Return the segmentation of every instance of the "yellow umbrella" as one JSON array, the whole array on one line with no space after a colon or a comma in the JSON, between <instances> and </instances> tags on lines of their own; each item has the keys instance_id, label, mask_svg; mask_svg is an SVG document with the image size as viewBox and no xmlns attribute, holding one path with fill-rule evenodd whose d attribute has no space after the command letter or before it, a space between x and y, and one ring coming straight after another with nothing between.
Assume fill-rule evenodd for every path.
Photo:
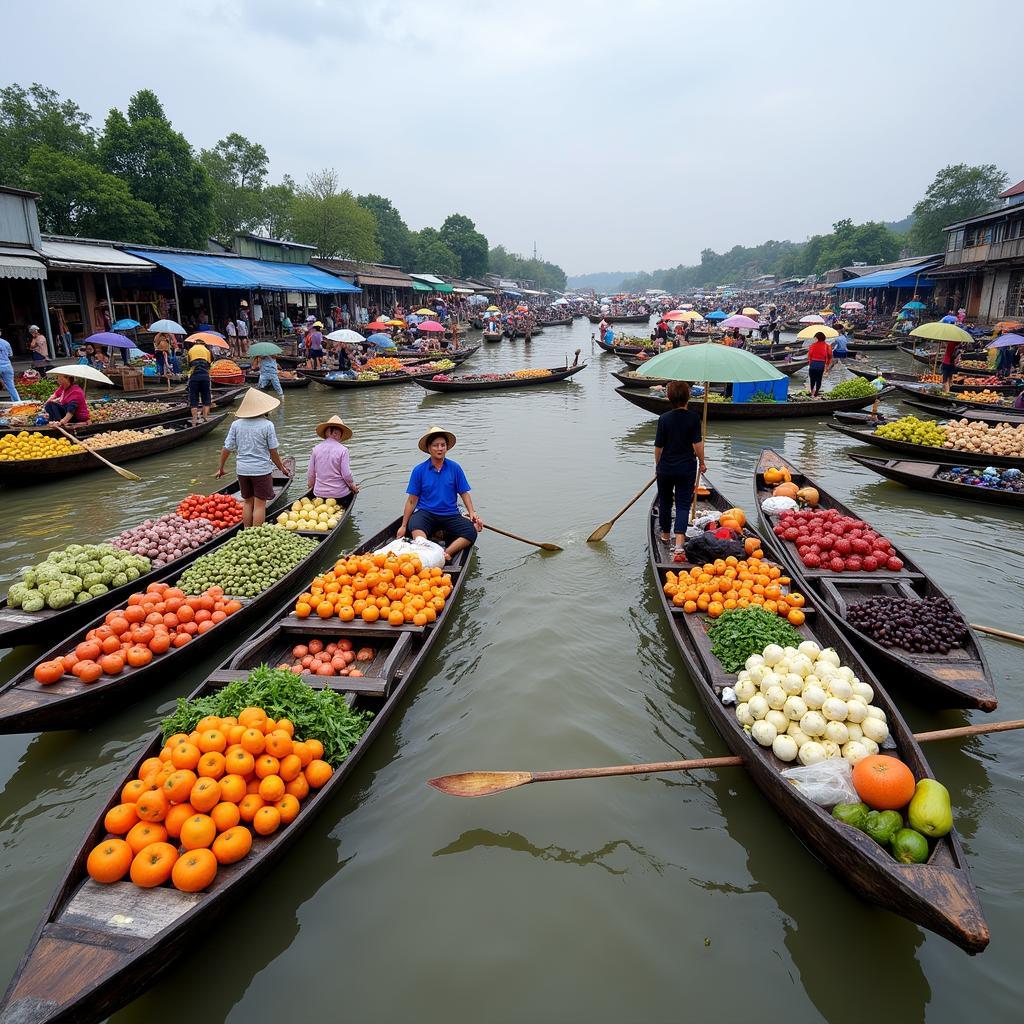
<instances>
[{"instance_id":1,"label":"yellow umbrella","mask_svg":"<svg viewBox=\"0 0 1024 1024\"><path fill-rule=\"evenodd\" d=\"M437 314L435 310L425 308L421 308L415 311L415 315L428 316L436 316Z\"/></svg>"},{"instance_id":2,"label":"yellow umbrella","mask_svg":"<svg viewBox=\"0 0 1024 1024\"><path fill-rule=\"evenodd\" d=\"M839 332L829 326L822 324L812 324L802 330L797 334L797 338L802 340L811 339L818 333L823 333L827 339L837 337Z\"/></svg>"},{"instance_id":3,"label":"yellow umbrella","mask_svg":"<svg viewBox=\"0 0 1024 1024\"><path fill-rule=\"evenodd\" d=\"M491 312L501 312L500 308L494 305L491 305L487 307L486 311Z\"/></svg>"},{"instance_id":4,"label":"yellow umbrella","mask_svg":"<svg viewBox=\"0 0 1024 1024\"><path fill-rule=\"evenodd\" d=\"M742 315L753 316L759 316L761 312L757 309L752 307L744 307L742 310Z\"/></svg>"},{"instance_id":5,"label":"yellow umbrella","mask_svg":"<svg viewBox=\"0 0 1024 1024\"><path fill-rule=\"evenodd\" d=\"M405 320L395 319L387 321L388 325L402 327L406 326Z\"/></svg>"},{"instance_id":6,"label":"yellow umbrella","mask_svg":"<svg viewBox=\"0 0 1024 1024\"><path fill-rule=\"evenodd\" d=\"M825 308L819 311L820 315L830 315L835 311L830 307Z\"/></svg>"}]
</instances>

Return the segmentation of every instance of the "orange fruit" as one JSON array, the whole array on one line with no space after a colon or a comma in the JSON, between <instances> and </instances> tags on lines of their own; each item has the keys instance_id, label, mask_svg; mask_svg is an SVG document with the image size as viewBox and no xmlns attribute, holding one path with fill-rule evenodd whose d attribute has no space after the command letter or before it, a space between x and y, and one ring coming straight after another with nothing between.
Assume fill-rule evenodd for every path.
<instances>
[{"instance_id":1,"label":"orange fruit","mask_svg":"<svg viewBox=\"0 0 1024 1024\"><path fill-rule=\"evenodd\" d=\"M277 731L285 731L289 737L294 737L294 725L288 718L282 718L277 721Z\"/></svg>"},{"instance_id":2,"label":"orange fruit","mask_svg":"<svg viewBox=\"0 0 1024 1024\"><path fill-rule=\"evenodd\" d=\"M214 821L207 814L197 813L185 821L181 827L180 840L181 846L186 850L191 850L209 846L216 837L217 831Z\"/></svg>"},{"instance_id":3,"label":"orange fruit","mask_svg":"<svg viewBox=\"0 0 1024 1024\"><path fill-rule=\"evenodd\" d=\"M314 759L314 754L312 749L307 742L293 742L293 748L292 753L299 758L301 767L304 768ZM285 763L282 762L282 769Z\"/></svg>"},{"instance_id":4,"label":"orange fruit","mask_svg":"<svg viewBox=\"0 0 1024 1024\"><path fill-rule=\"evenodd\" d=\"M230 751L225 758L225 773L246 776L253 772L255 764L254 755L246 750L239 748L238 750Z\"/></svg>"},{"instance_id":5,"label":"orange fruit","mask_svg":"<svg viewBox=\"0 0 1024 1024\"><path fill-rule=\"evenodd\" d=\"M794 626L798 626L803 624L805 620L805 613L798 608L791 608L786 616L789 622Z\"/></svg>"},{"instance_id":6,"label":"orange fruit","mask_svg":"<svg viewBox=\"0 0 1024 1024\"><path fill-rule=\"evenodd\" d=\"M239 803L246 794L246 783L244 778L237 774L230 774L224 776L219 780L221 788L221 800L233 803Z\"/></svg>"},{"instance_id":7,"label":"orange fruit","mask_svg":"<svg viewBox=\"0 0 1024 1024\"><path fill-rule=\"evenodd\" d=\"M323 758L324 750L323 744L317 739L306 739L306 744L312 753L313 759Z\"/></svg>"},{"instance_id":8,"label":"orange fruit","mask_svg":"<svg viewBox=\"0 0 1024 1024\"><path fill-rule=\"evenodd\" d=\"M133 855L138 853L147 846L153 843L167 841L168 833L164 825L156 822L139 822L127 833L126 840L132 851Z\"/></svg>"},{"instance_id":9,"label":"orange fruit","mask_svg":"<svg viewBox=\"0 0 1024 1024\"><path fill-rule=\"evenodd\" d=\"M286 783L297 777L302 772L303 766L301 760L294 752L281 759L279 770L279 775L283 782Z\"/></svg>"},{"instance_id":10,"label":"orange fruit","mask_svg":"<svg viewBox=\"0 0 1024 1024\"><path fill-rule=\"evenodd\" d=\"M912 771L905 763L893 756L878 754L863 758L853 769L853 784L860 798L874 810L898 810L906 806L915 794L916 782Z\"/></svg>"},{"instance_id":11,"label":"orange fruit","mask_svg":"<svg viewBox=\"0 0 1024 1024\"><path fill-rule=\"evenodd\" d=\"M188 800L189 794L196 782L197 776L192 770L182 769L173 772L163 784L163 791L170 803L176 804Z\"/></svg>"},{"instance_id":12,"label":"orange fruit","mask_svg":"<svg viewBox=\"0 0 1024 1024\"><path fill-rule=\"evenodd\" d=\"M203 755L197 767L197 775L201 778L219 779L226 772L226 757L220 752L211 751Z\"/></svg>"},{"instance_id":13,"label":"orange fruit","mask_svg":"<svg viewBox=\"0 0 1024 1024\"><path fill-rule=\"evenodd\" d=\"M268 804L273 804L280 800L285 794L285 783L281 777L277 775L271 775L262 779L259 784L258 793L261 798Z\"/></svg>"},{"instance_id":14,"label":"orange fruit","mask_svg":"<svg viewBox=\"0 0 1024 1024\"><path fill-rule=\"evenodd\" d=\"M221 801L221 787L219 781L209 778L203 778L196 781L191 790L189 801L198 812L205 813L209 811Z\"/></svg>"},{"instance_id":15,"label":"orange fruit","mask_svg":"<svg viewBox=\"0 0 1024 1024\"><path fill-rule=\"evenodd\" d=\"M256 777L262 779L270 775L278 775L280 764L279 759L269 754L265 754L256 759L254 770Z\"/></svg>"},{"instance_id":16,"label":"orange fruit","mask_svg":"<svg viewBox=\"0 0 1024 1024\"><path fill-rule=\"evenodd\" d=\"M136 803L121 803L110 809L104 819L104 826L108 832L118 835L125 835L140 821Z\"/></svg>"},{"instance_id":17,"label":"orange fruit","mask_svg":"<svg viewBox=\"0 0 1024 1024\"><path fill-rule=\"evenodd\" d=\"M218 729L210 729L201 732L198 746L203 753L216 752L223 752L227 746L227 739L223 732Z\"/></svg>"},{"instance_id":18,"label":"orange fruit","mask_svg":"<svg viewBox=\"0 0 1024 1024\"><path fill-rule=\"evenodd\" d=\"M218 833L224 832L238 824L240 820L240 813L237 805L231 802L223 801L210 810L210 816L216 826Z\"/></svg>"},{"instance_id":19,"label":"orange fruit","mask_svg":"<svg viewBox=\"0 0 1024 1024\"><path fill-rule=\"evenodd\" d=\"M256 793L250 793L243 798L238 805L240 813L241 819L246 822L251 822L256 814L264 803L263 799Z\"/></svg>"},{"instance_id":20,"label":"orange fruit","mask_svg":"<svg viewBox=\"0 0 1024 1024\"><path fill-rule=\"evenodd\" d=\"M300 774L294 779L286 784L285 788L286 794L296 797L300 801L304 800L309 794L310 787L304 775Z\"/></svg>"},{"instance_id":21,"label":"orange fruit","mask_svg":"<svg viewBox=\"0 0 1024 1024\"><path fill-rule=\"evenodd\" d=\"M279 759L291 754L293 745L291 737L285 730L276 729L266 736L266 753L267 753Z\"/></svg>"},{"instance_id":22,"label":"orange fruit","mask_svg":"<svg viewBox=\"0 0 1024 1024\"><path fill-rule=\"evenodd\" d=\"M213 881L217 872L218 862L216 857L210 849L198 848L188 851L178 858L172 867L171 878L174 887L184 892L198 892L208 887Z\"/></svg>"},{"instance_id":23,"label":"orange fruit","mask_svg":"<svg viewBox=\"0 0 1024 1024\"><path fill-rule=\"evenodd\" d=\"M162 789L148 791L141 795L135 805L140 820L153 822L163 820L170 806L167 796Z\"/></svg>"},{"instance_id":24,"label":"orange fruit","mask_svg":"<svg viewBox=\"0 0 1024 1024\"><path fill-rule=\"evenodd\" d=\"M100 883L113 883L124 877L130 870L135 853L127 841L116 838L107 838L91 851L87 860L87 870L90 877Z\"/></svg>"},{"instance_id":25,"label":"orange fruit","mask_svg":"<svg viewBox=\"0 0 1024 1024\"><path fill-rule=\"evenodd\" d=\"M175 769L183 769L194 770L198 764L202 753L196 745L188 741L174 746L171 757L171 762Z\"/></svg>"},{"instance_id":26,"label":"orange fruit","mask_svg":"<svg viewBox=\"0 0 1024 1024\"><path fill-rule=\"evenodd\" d=\"M238 716L238 724L242 725L248 728L259 726L266 720L266 712L261 708L251 706L242 710Z\"/></svg>"},{"instance_id":27,"label":"orange fruit","mask_svg":"<svg viewBox=\"0 0 1024 1024\"><path fill-rule=\"evenodd\" d=\"M184 802L171 807L162 823L167 831L169 837L176 839L180 837L181 828L185 821L194 815L196 811L189 802Z\"/></svg>"},{"instance_id":28,"label":"orange fruit","mask_svg":"<svg viewBox=\"0 0 1024 1024\"><path fill-rule=\"evenodd\" d=\"M121 792L121 799L122 803L134 803L143 792L150 788L146 783L141 780L137 779L129 782L125 785Z\"/></svg>"},{"instance_id":29,"label":"orange fruit","mask_svg":"<svg viewBox=\"0 0 1024 1024\"><path fill-rule=\"evenodd\" d=\"M269 835L276 831L280 826L281 822L281 816L279 811L275 806L265 805L258 810L254 816L252 823L253 830L261 835Z\"/></svg>"},{"instance_id":30,"label":"orange fruit","mask_svg":"<svg viewBox=\"0 0 1024 1024\"><path fill-rule=\"evenodd\" d=\"M135 855L130 867L130 878L138 887L147 888L158 886L166 882L171 876L174 864L178 858L178 852L173 846L165 842L158 842L148 846Z\"/></svg>"},{"instance_id":31,"label":"orange fruit","mask_svg":"<svg viewBox=\"0 0 1024 1024\"><path fill-rule=\"evenodd\" d=\"M213 844L212 851L219 864L225 865L237 862L246 856L252 846L252 835L248 828L241 826L235 826L230 828L216 838Z\"/></svg>"},{"instance_id":32,"label":"orange fruit","mask_svg":"<svg viewBox=\"0 0 1024 1024\"><path fill-rule=\"evenodd\" d=\"M286 826L298 815L300 808L299 800L294 796L286 794L274 805L279 812L281 824Z\"/></svg>"},{"instance_id":33,"label":"orange fruit","mask_svg":"<svg viewBox=\"0 0 1024 1024\"><path fill-rule=\"evenodd\" d=\"M255 756L262 754L265 748L266 744L265 736L261 729L249 726L243 734L239 742L245 751Z\"/></svg>"},{"instance_id":34,"label":"orange fruit","mask_svg":"<svg viewBox=\"0 0 1024 1024\"><path fill-rule=\"evenodd\" d=\"M145 779L150 774L161 769L163 764L159 757L152 757L145 760L140 767L138 774L140 780Z\"/></svg>"},{"instance_id":35,"label":"orange fruit","mask_svg":"<svg viewBox=\"0 0 1024 1024\"><path fill-rule=\"evenodd\" d=\"M307 766L304 772L304 776L307 782L312 789L317 789L323 786L330 778L334 771L329 764L322 760L316 759Z\"/></svg>"}]
</instances>

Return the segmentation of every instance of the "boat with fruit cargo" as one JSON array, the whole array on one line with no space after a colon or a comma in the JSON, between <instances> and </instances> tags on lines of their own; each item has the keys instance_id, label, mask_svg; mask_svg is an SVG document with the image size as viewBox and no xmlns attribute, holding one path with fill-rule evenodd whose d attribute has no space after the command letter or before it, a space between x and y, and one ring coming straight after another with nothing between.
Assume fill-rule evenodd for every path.
<instances>
[{"instance_id":1,"label":"boat with fruit cargo","mask_svg":"<svg viewBox=\"0 0 1024 1024\"><path fill-rule=\"evenodd\" d=\"M350 378L339 375L339 371L323 370L315 370L303 371L304 374L316 383L329 388L340 389L353 389L394 385L406 383L422 376L433 376L436 370L421 370L416 367L408 367L404 371L398 372L360 376L356 378Z\"/></svg>"},{"instance_id":2,"label":"boat with fruit cargo","mask_svg":"<svg viewBox=\"0 0 1024 1024\"><path fill-rule=\"evenodd\" d=\"M831 814L781 773L796 761L807 766L837 757L854 765L879 763L879 743L900 761L912 795L915 782L933 775L915 738L890 697L832 618L800 603L806 614L791 624L777 613L750 605L719 611L714 619L686 596L686 576L699 567L677 562L657 533L657 500L648 519L649 564L659 592L662 610L701 703L727 745L742 761L754 783L804 845L862 897L939 934L972 954L985 949L990 936L958 835L953 827L932 845L919 834L915 839L914 863L899 862L883 841L907 838L886 815L899 812L881 812L872 792L857 793L870 804L839 805ZM773 686L759 694L753 671L764 677L774 664L797 665L786 652L791 643L794 655L802 655L813 673L819 661L829 665L829 674L842 683L817 684L816 695L798 674L800 693ZM848 711L855 700L865 726L841 721L839 711L826 721L824 709L834 699ZM698 501L698 513L726 511L729 502L709 484L710 495ZM762 567L783 565L768 537L761 537ZM797 596L781 574L772 588L791 600ZM756 636L741 639L740 618ZM745 538L757 537L747 524L741 524ZM779 733L778 715L791 724ZM775 689L785 698L777 712ZM835 691L850 694L849 702L834 695ZM850 737L843 745L840 725ZM868 739L863 727L881 740ZM761 647L766 637L778 637Z\"/></svg>"},{"instance_id":3,"label":"boat with fruit cargo","mask_svg":"<svg viewBox=\"0 0 1024 1024\"><path fill-rule=\"evenodd\" d=\"M137 430L118 430L116 424L109 424L106 431L95 433L76 445L64 437L44 433L23 437L19 434L0 435L0 482L6 485L31 485L103 468L103 463L86 449L91 447L115 464L138 459L197 441L221 425L227 414L223 413L193 425L190 417L166 421ZM116 438L122 432L127 440Z\"/></svg>"},{"instance_id":4,"label":"boat with fruit cargo","mask_svg":"<svg viewBox=\"0 0 1024 1024\"><path fill-rule=\"evenodd\" d=\"M294 372L279 372L278 380L283 390L304 388L308 387L311 381L307 375L309 371L300 369ZM244 375L246 382L254 386L258 385L260 378L258 373L248 372Z\"/></svg>"},{"instance_id":5,"label":"boat with fruit cargo","mask_svg":"<svg viewBox=\"0 0 1024 1024\"><path fill-rule=\"evenodd\" d=\"M979 437L991 437L995 431L1017 445L1014 450L1021 451L1020 455L1008 455L992 450L973 450L963 447L946 447L945 443L951 426L962 421L941 425L934 421L923 421L913 417L902 418L913 423L903 423L899 420L886 423L876 428L852 426L832 421L827 426L863 444L894 451L925 461L955 457L957 464L986 466L995 461L1009 468L1024 468L1024 452L1020 447L1024 433L1024 425L1004 425L1006 430L1000 430L1001 423L991 427L987 423L966 421L965 426L957 426L955 430L957 441L971 430ZM929 432L927 436L935 439L936 443L915 442L901 439L901 435L914 436L913 431L923 427ZM925 436L922 432L915 436Z\"/></svg>"},{"instance_id":6,"label":"boat with fruit cargo","mask_svg":"<svg viewBox=\"0 0 1024 1024\"><path fill-rule=\"evenodd\" d=\"M436 392L459 392L490 391L502 389L531 387L556 383L567 379L587 367L586 362L574 365L520 370L502 374L470 374L450 377L444 373L433 377L416 377L416 383L425 389Z\"/></svg>"},{"instance_id":7,"label":"boat with fruit cargo","mask_svg":"<svg viewBox=\"0 0 1024 1024\"><path fill-rule=\"evenodd\" d=\"M244 530L184 568L165 569L119 608L95 618L66 637L0 687L0 734L84 728L116 709L138 700L213 650L229 630L236 631L269 610L312 575L347 522L356 496L352 496L328 529L294 529L270 523ZM317 501L309 491L296 503L301 506ZM169 633L158 631L158 616ZM145 613L140 620L136 607ZM227 586L209 580L223 580Z\"/></svg>"},{"instance_id":8,"label":"boat with fruit cargo","mask_svg":"<svg viewBox=\"0 0 1024 1024\"><path fill-rule=\"evenodd\" d=\"M651 313L622 314L613 314L589 313L587 315L590 322L594 324L598 324L603 320L608 323L646 323L650 321Z\"/></svg>"},{"instance_id":9,"label":"boat with fruit cargo","mask_svg":"<svg viewBox=\"0 0 1024 1024\"><path fill-rule=\"evenodd\" d=\"M901 398L903 404L944 419L961 419L992 424L1007 423L1014 425L1024 422L1024 410L1016 410L1002 404L996 405L988 403L970 403L962 402L949 406L938 406L927 402Z\"/></svg>"},{"instance_id":10,"label":"boat with fruit cargo","mask_svg":"<svg viewBox=\"0 0 1024 1024\"><path fill-rule=\"evenodd\" d=\"M46 607L26 612L20 601L13 606L6 597L0 606L0 647L12 647L23 644L38 644L55 636L67 636L98 615L127 600L131 593L140 590L169 573L182 571L198 558L231 539L241 528L240 483L236 480L205 499L211 510L207 516L201 515L205 508L187 507L189 499L184 499L173 513L145 521L106 542L124 550L135 548L150 562L150 568L139 571L137 576L119 585L100 584L102 589L90 599L60 608ZM285 475L275 468L272 477L274 496L267 504L267 516L276 515L285 499L294 474L294 459L286 459L284 463L292 469L292 475ZM182 520L202 519L209 526L190 537L187 549L181 547L181 534L186 525ZM171 549L169 558L162 558L158 545L162 538L174 538L179 546ZM224 506L236 505L229 515ZM175 549L182 552L174 557Z\"/></svg>"},{"instance_id":11,"label":"boat with fruit cargo","mask_svg":"<svg viewBox=\"0 0 1024 1024\"><path fill-rule=\"evenodd\" d=\"M933 351L908 347L901 345L899 351L910 356L917 362L938 368L941 361L941 354ZM970 366L962 361L955 366L956 372L964 376L987 377L993 376L991 368L986 365Z\"/></svg>"},{"instance_id":12,"label":"boat with fruit cargo","mask_svg":"<svg viewBox=\"0 0 1024 1024\"><path fill-rule=\"evenodd\" d=\"M594 341L603 351L620 356L634 356L646 352L657 354L658 350L654 342L650 341L627 343L620 341L609 343L600 338L594 337Z\"/></svg>"},{"instance_id":13,"label":"boat with fruit cargo","mask_svg":"<svg viewBox=\"0 0 1024 1024\"><path fill-rule=\"evenodd\" d=\"M404 361L421 362L433 360L448 359L457 364L465 362L481 348L480 344L454 349L421 350L413 348L400 348L394 352L393 357Z\"/></svg>"},{"instance_id":14,"label":"boat with fruit cargo","mask_svg":"<svg viewBox=\"0 0 1024 1024\"><path fill-rule=\"evenodd\" d=\"M869 380L880 378L889 383L903 383L912 387L916 385L922 389L937 386L941 383L941 378L934 375L924 375L874 368L859 368L844 362L843 367L856 376ZM995 383L998 378L983 382L962 377L958 380L955 374L953 381L954 387L966 392L975 391L991 391L1004 395L1016 395L1020 389L1013 384Z\"/></svg>"},{"instance_id":15,"label":"boat with fruit cargo","mask_svg":"<svg viewBox=\"0 0 1024 1024\"><path fill-rule=\"evenodd\" d=\"M999 473L999 477L992 477L979 469L974 471L976 477L964 472L969 468L946 462L929 462L893 459L883 459L847 453L848 458L882 476L911 488L989 504L1006 505L1024 512L1024 473L1017 469L993 466ZM976 478L980 482L968 482Z\"/></svg>"},{"instance_id":16,"label":"boat with fruit cargo","mask_svg":"<svg viewBox=\"0 0 1024 1024\"><path fill-rule=\"evenodd\" d=\"M984 654L959 609L927 573L902 550L873 529L816 482L771 448L762 450L754 472L754 495L762 525L774 533L781 557L807 597L831 613L861 653L886 680L894 680L921 704L945 707L969 707L991 712L998 705L994 682ZM763 511L763 501L782 492L804 508L772 515Z\"/></svg>"},{"instance_id":17,"label":"boat with fruit cargo","mask_svg":"<svg viewBox=\"0 0 1024 1024\"><path fill-rule=\"evenodd\" d=\"M345 783L435 652L467 578L473 548L461 552L445 567L449 591L434 619L425 625L295 617L295 597L279 607L270 625L233 654L203 682L153 736L109 796L67 865L0 1005L0 1020L91 1024L107 1017L153 984L230 906L264 879ZM172 794L161 809L159 798L147 798L143 831L154 825L175 845L158 852L175 862L153 877L153 859L133 870L123 863L108 863L116 852L132 853L132 866L139 855L120 846L124 803L135 797L136 817L145 787L139 775L160 763L191 763L198 747L178 743L168 749L168 732L185 733L182 722L207 725L218 719L208 709L219 706L221 729L204 732L214 752L232 719L248 722L248 738L242 729L242 747L275 747L283 756L261 755L277 774L259 777L261 792L268 777L268 796L285 789L278 802L246 798L244 777L226 770L254 758L201 755L195 769L201 773L185 797L190 769L172 771L161 789ZM315 672L303 671L298 651L355 651L360 671L342 675L330 663ZM398 520L357 548L355 556L369 555L394 537ZM293 663L299 668L293 681L263 667ZM208 814L192 815L192 799L205 808L218 795ZM268 710L292 728L270 729ZM306 694L304 687L331 692L336 698ZM230 775L243 779L241 794Z\"/></svg>"},{"instance_id":18,"label":"boat with fruit cargo","mask_svg":"<svg viewBox=\"0 0 1024 1024\"><path fill-rule=\"evenodd\" d=\"M953 392L941 392L932 390L927 386L917 386L893 381L893 386L913 400L912 404L928 406L938 410L949 410L957 408L991 409L997 411L1014 412L1013 402L1006 394L993 389L977 391Z\"/></svg>"},{"instance_id":19,"label":"boat with fruit cargo","mask_svg":"<svg viewBox=\"0 0 1024 1024\"><path fill-rule=\"evenodd\" d=\"M669 379L649 376L630 370L623 372L613 371L612 375L622 384L628 387L646 388L655 387L666 387L670 383ZM804 359L788 363L772 363L775 369L787 376L792 376L808 366L808 359ZM720 391L720 385L713 390ZM641 367L645 361L638 363Z\"/></svg>"},{"instance_id":20,"label":"boat with fruit cargo","mask_svg":"<svg viewBox=\"0 0 1024 1024\"><path fill-rule=\"evenodd\" d=\"M714 392L708 403L707 410L708 419L766 419L829 416L840 410L861 409L891 394L887 388L871 395L856 398L792 400L781 402L754 401L741 403L718 401ZM616 392L623 398L642 409L655 415L669 411L670 405L665 395L631 387L617 387ZM701 403L698 397L691 399L691 408L695 408Z\"/></svg>"}]
</instances>

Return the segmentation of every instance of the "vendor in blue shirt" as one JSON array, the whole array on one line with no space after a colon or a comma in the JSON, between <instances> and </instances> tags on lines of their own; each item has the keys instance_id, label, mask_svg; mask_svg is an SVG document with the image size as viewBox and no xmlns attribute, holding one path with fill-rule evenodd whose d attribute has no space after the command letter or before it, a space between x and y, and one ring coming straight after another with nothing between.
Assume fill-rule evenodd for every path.
<instances>
[{"instance_id":1,"label":"vendor in blue shirt","mask_svg":"<svg viewBox=\"0 0 1024 1024\"><path fill-rule=\"evenodd\" d=\"M408 495L397 537L402 539L409 530L414 538L430 537L439 529L444 536L446 561L450 562L454 555L471 545L484 527L474 508L469 484L460 464L446 458L447 453L456 443L456 435L438 426L433 426L420 438L418 447L430 457L413 468L407 489ZM457 502L460 497L470 515L469 521L459 514Z\"/></svg>"}]
</instances>

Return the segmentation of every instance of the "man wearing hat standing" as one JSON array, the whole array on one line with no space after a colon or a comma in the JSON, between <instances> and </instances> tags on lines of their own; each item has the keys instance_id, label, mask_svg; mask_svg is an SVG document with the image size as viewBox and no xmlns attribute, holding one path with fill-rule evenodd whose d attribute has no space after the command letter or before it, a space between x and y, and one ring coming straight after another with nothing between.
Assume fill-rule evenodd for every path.
<instances>
[{"instance_id":1,"label":"man wearing hat standing","mask_svg":"<svg viewBox=\"0 0 1024 1024\"><path fill-rule=\"evenodd\" d=\"M349 462L349 452L344 442L351 438L352 430L336 415L316 426L316 434L323 440L311 452L307 474L307 486L312 490L314 497L334 498L345 504L350 495L358 494L359 488L353 480Z\"/></svg>"},{"instance_id":2,"label":"man wearing hat standing","mask_svg":"<svg viewBox=\"0 0 1024 1024\"><path fill-rule=\"evenodd\" d=\"M187 388L193 426L199 422L201 409L203 421L208 420L212 400L210 370L212 359L209 349L200 344L195 344L188 351L189 376Z\"/></svg>"},{"instance_id":3,"label":"man wearing hat standing","mask_svg":"<svg viewBox=\"0 0 1024 1024\"><path fill-rule=\"evenodd\" d=\"M278 441L273 424L266 418L266 414L281 405L278 400L251 387L242 399L224 443L216 476L221 479L225 474L224 468L230 452L236 452L236 473L239 483L239 493L243 503L243 527L261 526L265 520L266 502L274 498L273 471L275 466L286 475L291 475L277 452Z\"/></svg>"},{"instance_id":4,"label":"man wearing hat standing","mask_svg":"<svg viewBox=\"0 0 1024 1024\"><path fill-rule=\"evenodd\" d=\"M322 369L324 338L322 332L323 324L319 320L314 322L306 337L307 357L313 369Z\"/></svg>"},{"instance_id":5,"label":"man wearing hat standing","mask_svg":"<svg viewBox=\"0 0 1024 1024\"><path fill-rule=\"evenodd\" d=\"M456 445L456 435L439 426L433 426L420 438L418 447L430 457L413 468L407 489L408 496L396 537L403 538L409 530L414 538L428 537L440 529L445 541L445 557L448 563L457 552L472 545L483 525L474 507L467 478L459 464L446 458L448 451ZM470 516L469 521L459 514L457 502L460 497Z\"/></svg>"}]
</instances>

